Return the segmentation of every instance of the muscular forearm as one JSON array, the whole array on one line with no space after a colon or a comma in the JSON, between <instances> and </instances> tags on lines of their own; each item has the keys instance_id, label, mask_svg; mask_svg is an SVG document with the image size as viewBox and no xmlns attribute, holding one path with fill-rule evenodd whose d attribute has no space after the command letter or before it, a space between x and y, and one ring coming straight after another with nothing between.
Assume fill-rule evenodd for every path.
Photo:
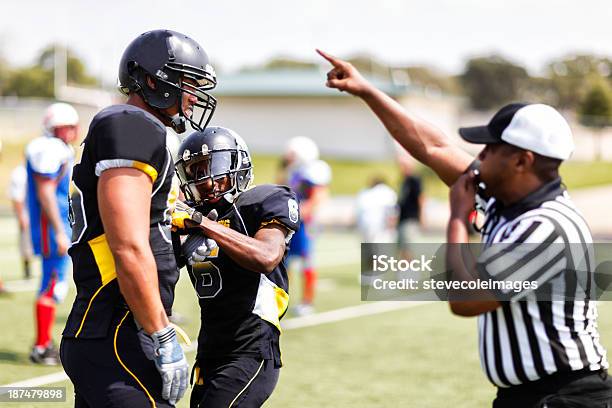
<instances>
[{"instance_id":1,"label":"muscular forearm","mask_svg":"<svg viewBox=\"0 0 612 408\"><path fill-rule=\"evenodd\" d=\"M244 268L254 272L266 274L272 272L281 260L284 252L284 248L277 245L256 239L240 233L208 219L205 219L201 226L205 235L216 241L220 248L227 253L230 258Z\"/></svg>"},{"instance_id":2,"label":"muscular forearm","mask_svg":"<svg viewBox=\"0 0 612 408\"><path fill-rule=\"evenodd\" d=\"M135 248L115 249L113 253L116 263L117 278L120 290L127 304L138 322L147 333L153 333L162 329L167 326L169 322L161 301L156 270L156 263L149 247Z\"/></svg>"},{"instance_id":3,"label":"muscular forearm","mask_svg":"<svg viewBox=\"0 0 612 408\"><path fill-rule=\"evenodd\" d=\"M370 85L365 92L359 95L367 104L382 122L394 139L408 151L413 157L434 170L447 185L452 185L457 178L461 175L473 160L469 154L452 144L446 135L434 126L425 121L407 113L399 103L381 91Z\"/></svg>"}]
</instances>

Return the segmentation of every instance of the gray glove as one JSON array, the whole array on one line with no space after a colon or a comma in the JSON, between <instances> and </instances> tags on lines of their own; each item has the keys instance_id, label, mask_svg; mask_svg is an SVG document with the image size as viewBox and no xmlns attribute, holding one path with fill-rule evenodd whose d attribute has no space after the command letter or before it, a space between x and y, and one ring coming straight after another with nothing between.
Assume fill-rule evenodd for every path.
<instances>
[{"instance_id":1,"label":"gray glove","mask_svg":"<svg viewBox=\"0 0 612 408\"><path fill-rule=\"evenodd\" d=\"M150 335L141 330L138 333L142 348L147 358L153 361L162 378L162 398L169 401L173 405L182 398L187 388L189 369L188 364L182 349L177 339L175 330L171 325Z\"/></svg>"},{"instance_id":2,"label":"gray glove","mask_svg":"<svg viewBox=\"0 0 612 408\"><path fill-rule=\"evenodd\" d=\"M190 234L181 247L182 254L186 258L189 265L205 262L208 257L215 251L218 246L214 240L206 237L203 233L198 232L193 234ZM213 209L208 213L207 218L213 221L216 221L218 217L217 211Z\"/></svg>"},{"instance_id":3,"label":"gray glove","mask_svg":"<svg viewBox=\"0 0 612 408\"><path fill-rule=\"evenodd\" d=\"M196 233L190 235L184 243L182 247L182 251L189 265L205 262L210 255L215 251L218 246L216 242L212 239L208 238L202 233Z\"/></svg>"}]
</instances>

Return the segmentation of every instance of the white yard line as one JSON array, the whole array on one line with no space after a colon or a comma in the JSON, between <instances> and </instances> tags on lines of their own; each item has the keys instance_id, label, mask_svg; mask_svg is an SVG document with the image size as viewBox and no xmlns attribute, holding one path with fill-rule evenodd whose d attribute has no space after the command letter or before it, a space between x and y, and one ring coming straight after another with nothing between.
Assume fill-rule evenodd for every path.
<instances>
[{"instance_id":1,"label":"white yard line","mask_svg":"<svg viewBox=\"0 0 612 408\"><path fill-rule=\"evenodd\" d=\"M418 306L432 302L424 301L415 301L411 302L403 301L396 301L394 302L378 302L341 308L325 312L317 313L312 315L287 319L282 321L282 328L286 331L342 321L350 319L379 314ZM0 386L6 389L0 390L0 395L9 392L6 388L23 387L37 387L62 382L68 379L67 375L62 371L54 373ZM191 352L196 350L197 342L192 342L191 346L183 348L187 352Z\"/></svg>"}]
</instances>

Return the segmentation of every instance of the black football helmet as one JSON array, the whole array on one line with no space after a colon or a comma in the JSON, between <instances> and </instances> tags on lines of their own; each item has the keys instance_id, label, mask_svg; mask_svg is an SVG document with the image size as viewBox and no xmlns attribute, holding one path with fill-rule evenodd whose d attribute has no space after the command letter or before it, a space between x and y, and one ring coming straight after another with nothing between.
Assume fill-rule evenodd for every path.
<instances>
[{"instance_id":1,"label":"black football helmet","mask_svg":"<svg viewBox=\"0 0 612 408\"><path fill-rule=\"evenodd\" d=\"M207 54L198 43L186 35L170 30L153 30L142 34L130 43L122 56L119 68L119 90L125 94L138 93L148 105L157 110L170 108L178 103L179 113L170 119L172 128L179 133L185 132L185 120L189 121L193 129L201 131L207 126L216 107L216 99L206 92L216 86L216 76ZM193 95L198 99L190 116L184 114L181 103L183 92ZM156 83L155 90L147 85L147 76ZM184 79L191 79L194 84L184 81Z\"/></svg>"},{"instance_id":2,"label":"black football helmet","mask_svg":"<svg viewBox=\"0 0 612 408\"><path fill-rule=\"evenodd\" d=\"M211 200L222 197L230 204L242 192L248 188L253 179L253 166L247 145L237 133L228 128L212 126L202 131L195 132L184 139L179 148L176 169L180 182L180 186L187 200L193 205L199 205L206 204ZM217 191L215 181L225 178L229 178L229 187L223 191Z\"/></svg>"}]
</instances>

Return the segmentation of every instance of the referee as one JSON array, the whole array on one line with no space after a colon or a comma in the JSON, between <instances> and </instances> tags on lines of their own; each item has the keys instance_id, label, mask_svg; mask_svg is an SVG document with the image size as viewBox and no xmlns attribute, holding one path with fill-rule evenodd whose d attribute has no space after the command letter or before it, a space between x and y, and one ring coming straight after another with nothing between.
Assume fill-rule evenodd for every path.
<instances>
[{"instance_id":1,"label":"referee","mask_svg":"<svg viewBox=\"0 0 612 408\"><path fill-rule=\"evenodd\" d=\"M437 128L407 113L398 103L366 81L351 64L319 51L334 67L327 75L327 86L351 93L363 99L384 124L393 137L417 159L433 169L444 182L451 187L451 214L447 234L449 244L468 243L468 218L474 207L476 181L484 182L488 198L482 240L487 248L494 242L508 245L531 244L532 252L496 263L502 266L495 270L485 248L478 262L479 273L506 280L535 280L540 284L556 284L562 271L573 267L584 259L574 259L571 251L563 250L570 244L590 245L592 240L588 226L571 202L562 185L558 172L559 165L572 154L573 140L568 124L556 110L543 104L512 104L501 109L487 126L460 129L460 134L467 142L486 144L480 155L479 181L476 179L474 158L456 146ZM509 301L486 300L450 302L452 312L464 316L478 316L479 346L482 367L490 381L499 389L493 408L518 407L612 407L612 380L608 379L606 352L598 340L596 303L588 300L572 300L536 301L534 294L523 291ZM454 274L463 272L457 259L450 250L448 260ZM586 256L586 264L594 262ZM454 279L464 278L455 274Z\"/></svg>"}]
</instances>

